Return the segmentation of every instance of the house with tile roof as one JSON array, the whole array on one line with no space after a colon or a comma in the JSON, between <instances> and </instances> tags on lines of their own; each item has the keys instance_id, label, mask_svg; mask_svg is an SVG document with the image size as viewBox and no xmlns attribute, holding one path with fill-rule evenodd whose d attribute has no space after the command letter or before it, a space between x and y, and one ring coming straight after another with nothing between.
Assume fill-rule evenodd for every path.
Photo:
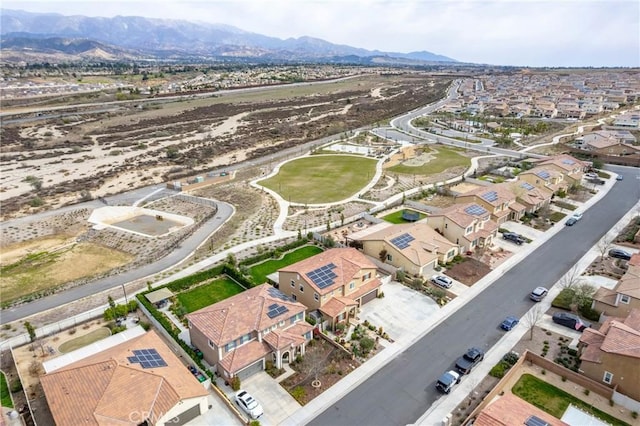
<instances>
[{"instance_id":1,"label":"house with tile roof","mask_svg":"<svg viewBox=\"0 0 640 426\"><path fill-rule=\"evenodd\" d=\"M628 269L612 290L601 286L594 294L593 299L592 308L607 316L620 317L626 317L634 309L640 309L640 254L633 254L631 258L627 263Z\"/></svg>"},{"instance_id":2,"label":"house with tile roof","mask_svg":"<svg viewBox=\"0 0 640 426\"><path fill-rule=\"evenodd\" d=\"M640 402L640 309L632 309L626 318L611 317L607 318L601 327L597 330L590 328L585 329L579 341L579 350L581 363L580 372L587 377L613 388L618 392Z\"/></svg>"},{"instance_id":3,"label":"house with tile roof","mask_svg":"<svg viewBox=\"0 0 640 426\"><path fill-rule=\"evenodd\" d=\"M512 192L504 185L499 184L486 187L480 187L459 195L455 196L455 203L463 204L474 203L479 205L490 212L493 221L500 225L510 220L519 220L523 215L525 211L525 207L516 201L516 195Z\"/></svg>"},{"instance_id":4,"label":"house with tile roof","mask_svg":"<svg viewBox=\"0 0 640 426\"><path fill-rule=\"evenodd\" d=\"M510 191L516 195L516 200L525 207L525 211L528 213L533 213L549 205L553 196L553 191L545 186L535 186L525 180L519 179L514 182L505 182L504 185L508 187Z\"/></svg>"},{"instance_id":5,"label":"house with tile roof","mask_svg":"<svg viewBox=\"0 0 640 426\"><path fill-rule=\"evenodd\" d=\"M423 220L449 241L454 242L460 247L460 252L464 252L491 245L493 240L497 236L498 224L491 219L491 215L489 211L483 207L475 203L467 203L463 204L455 204L430 215Z\"/></svg>"},{"instance_id":6,"label":"house with tile roof","mask_svg":"<svg viewBox=\"0 0 640 426\"><path fill-rule=\"evenodd\" d=\"M208 410L208 392L154 330L48 372L40 378L49 409L57 425L136 425L140 424L159 425L182 424L195 418Z\"/></svg>"},{"instance_id":7,"label":"house with tile roof","mask_svg":"<svg viewBox=\"0 0 640 426\"><path fill-rule=\"evenodd\" d=\"M521 181L526 182L538 188L545 189L554 193L560 190L567 190L570 184L564 179L564 175L562 173L545 166L538 166L522 172L518 175L518 180Z\"/></svg>"},{"instance_id":8,"label":"house with tile roof","mask_svg":"<svg viewBox=\"0 0 640 426\"><path fill-rule=\"evenodd\" d=\"M377 231L361 237L358 240L362 245L365 254L391 265L413 276L426 278L431 276L434 272L438 262L447 263L460 253L460 244L454 243L439 233L428 223L423 220L414 223L393 225L378 227Z\"/></svg>"},{"instance_id":9,"label":"house with tile roof","mask_svg":"<svg viewBox=\"0 0 640 426\"><path fill-rule=\"evenodd\" d=\"M526 425L565 426L570 425L558 419L509 392L505 392L504 394L497 397L481 410L473 421L473 426L503 426ZM539 422L534 422L539 419Z\"/></svg>"},{"instance_id":10,"label":"house with tile roof","mask_svg":"<svg viewBox=\"0 0 640 426\"><path fill-rule=\"evenodd\" d=\"M333 248L278 270L279 289L293 299L299 301L311 311L318 311L331 328L342 322L348 322L349 318L355 317L357 308L378 297L382 282L377 273L377 266L366 256L355 248Z\"/></svg>"},{"instance_id":11,"label":"house with tile roof","mask_svg":"<svg viewBox=\"0 0 640 426\"><path fill-rule=\"evenodd\" d=\"M289 362L299 355L304 355L306 345L312 338L312 326L305 322L305 306L268 284L263 284L186 315L191 344L202 351L204 360L215 368L220 376L229 379L236 376L243 379L265 368L266 361L272 361L277 368L282 368L282 364Z\"/></svg>"},{"instance_id":12,"label":"house with tile roof","mask_svg":"<svg viewBox=\"0 0 640 426\"><path fill-rule=\"evenodd\" d=\"M575 183L580 183L583 176L583 172L588 169L588 164L567 154L560 154L540 159L529 159L528 161L533 163L537 166L543 166L552 170L554 170L563 174L563 180L567 181L569 186Z\"/></svg>"}]
</instances>

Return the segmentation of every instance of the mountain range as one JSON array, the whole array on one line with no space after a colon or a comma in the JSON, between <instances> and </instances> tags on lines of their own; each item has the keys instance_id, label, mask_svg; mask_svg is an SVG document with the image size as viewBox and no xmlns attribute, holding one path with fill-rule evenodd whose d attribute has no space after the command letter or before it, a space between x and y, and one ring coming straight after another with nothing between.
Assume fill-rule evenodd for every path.
<instances>
[{"instance_id":1,"label":"mountain range","mask_svg":"<svg viewBox=\"0 0 640 426\"><path fill-rule=\"evenodd\" d=\"M135 16L118 16L111 18L61 15L52 13L34 13L17 10L1 9L0 14L0 35L4 59L15 57L21 51L27 53L32 57L35 53L69 55L76 58L97 59L194 59L225 60L236 59L270 61L392 63L413 65L431 63L458 62L451 58L425 51L407 53L374 51L345 45L334 44L318 38L306 37L282 39L249 32L229 25L200 23L181 20L153 19Z\"/></svg>"}]
</instances>

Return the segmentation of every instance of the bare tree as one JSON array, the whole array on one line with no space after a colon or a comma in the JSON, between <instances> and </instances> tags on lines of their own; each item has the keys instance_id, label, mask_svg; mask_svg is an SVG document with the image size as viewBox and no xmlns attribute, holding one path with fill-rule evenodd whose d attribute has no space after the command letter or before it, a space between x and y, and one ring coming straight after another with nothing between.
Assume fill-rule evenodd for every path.
<instances>
[{"instance_id":1,"label":"bare tree","mask_svg":"<svg viewBox=\"0 0 640 426\"><path fill-rule=\"evenodd\" d=\"M612 241L613 243L613 239L612 237L608 237L605 235L597 244L597 248L601 255L601 260L603 260L605 256L611 247Z\"/></svg>"},{"instance_id":2,"label":"bare tree","mask_svg":"<svg viewBox=\"0 0 640 426\"><path fill-rule=\"evenodd\" d=\"M577 285L582 281L581 275L579 271L577 266L574 266L560 279L559 284L562 289L573 288Z\"/></svg>"},{"instance_id":3,"label":"bare tree","mask_svg":"<svg viewBox=\"0 0 640 426\"><path fill-rule=\"evenodd\" d=\"M536 305L527 312L523 319L523 323L529 330L529 339L533 341L533 336L534 328L537 324L542 318L544 314L543 310L541 309L540 305Z\"/></svg>"}]
</instances>

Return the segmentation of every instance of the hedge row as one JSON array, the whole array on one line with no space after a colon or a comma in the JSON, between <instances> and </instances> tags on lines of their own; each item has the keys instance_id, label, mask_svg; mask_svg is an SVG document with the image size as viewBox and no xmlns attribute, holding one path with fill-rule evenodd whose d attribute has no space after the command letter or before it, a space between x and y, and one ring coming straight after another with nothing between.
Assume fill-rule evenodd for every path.
<instances>
[{"instance_id":1,"label":"hedge row","mask_svg":"<svg viewBox=\"0 0 640 426\"><path fill-rule=\"evenodd\" d=\"M290 250L303 246L309 242L309 238L302 238L294 241L290 243L272 250L262 253L252 257L246 258L239 262L239 265L244 266L252 265L268 259L275 258L279 258L281 254Z\"/></svg>"},{"instance_id":2,"label":"hedge row","mask_svg":"<svg viewBox=\"0 0 640 426\"><path fill-rule=\"evenodd\" d=\"M250 279L245 276L238 270L230 266L225 264L221 272L227 275L242 286L248 289L254 287L258 284L254 282Z\"/></svg>"},{"instance_id":3,"label":"hedge row","mask_svg":"<svg viewBox=\"0 0 640 426\"><path fill-rule=\"evenodd\" d=\"M186 277L175 280L166 285L166 288L174 292L179 292L187 289L196 284L206 280L214 278L222 274L225 267L225 265L221 265L210 269L195 273Z\"/></svg>"}]
</instances>

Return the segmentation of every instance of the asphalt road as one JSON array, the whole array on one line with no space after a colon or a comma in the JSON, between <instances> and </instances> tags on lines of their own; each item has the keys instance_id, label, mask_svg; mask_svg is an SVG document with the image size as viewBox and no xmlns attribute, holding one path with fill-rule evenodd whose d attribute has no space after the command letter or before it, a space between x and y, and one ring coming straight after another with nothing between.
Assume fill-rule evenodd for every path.
<instances>
[{"instance_id":1,"label":"asphalt road","mask_svg":"<svg viewBox=\"0 0 640 426\"><path fill-rule=\"evenodd\" d=\"M384 367L314 419L309 425L400 425L411 424L421 417L438 398L447 398L435 389L435 382L442 373L452 368L457 358L470 346L478 346L488 350L500 339L504 332L499 329L499 325L506 315L522 316L535 303L528 299L529 292L537 286L550 287L576 263L640 198L640 172L636 169L611 166L607 168L624 174L625 180L616 183L606 196L587 211L581 221L572 227L566 227L533 252L523 261L508 271L474 299L448 318Z\"/></svg>"},{"instance_id":2,"label":"asphalt road","mask_svg":"<svg viewBox=\"0 0 640 426\"><path fill-rule=\"evenodd\" d=\"M68 289L34 301L8 309L2 310L0 321L3 324L18 320L80 299L157 273L174 266L186 258L231 216L234 210L231 205L217 201L218 211L216 215L203 224L191 235L183 241L176 249L157 261L123 273L92 281L88 284ZM123 197L123 194L115 197Z\"/></svg>"}]
</instances>

